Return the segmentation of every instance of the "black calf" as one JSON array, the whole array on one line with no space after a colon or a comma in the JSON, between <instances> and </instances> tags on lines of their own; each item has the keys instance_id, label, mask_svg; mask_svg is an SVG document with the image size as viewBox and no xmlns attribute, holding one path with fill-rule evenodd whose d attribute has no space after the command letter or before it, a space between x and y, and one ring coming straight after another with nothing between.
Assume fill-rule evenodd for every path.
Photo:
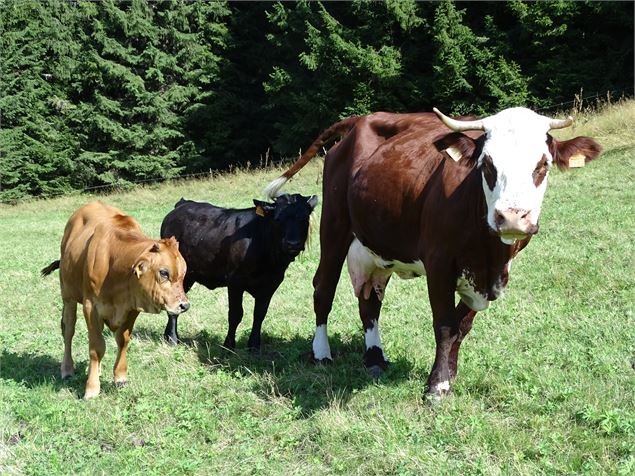
<instances>
[{"instance_id":1,"label":"black calf","mask_svg":"<svg viewBox=\"0 0 635 476\"><path fill-rule=\"evenodd\" d=\"M282 282L287 267L304 248L308 232L310 215L317 204L317 196L306 197L296 194L285 194L276 198L273 204L254 200L255 207L247 209L225 209L208 204L181 199L164 219L161 228L161 237L175 236L179 243L179 249L187 264L187 273L184 280L184 288L187 293L195 281L210 289L228 287L229 307L228 317L229 327L224 346L234 348L236 330L243 317L242 297L245 291L255 298L253 325L248 344L251 349L260 348L261 327L272 296ZM168 342L178 343L177 316L169 315L164 335Z\"/></svg>"}]
</instances>

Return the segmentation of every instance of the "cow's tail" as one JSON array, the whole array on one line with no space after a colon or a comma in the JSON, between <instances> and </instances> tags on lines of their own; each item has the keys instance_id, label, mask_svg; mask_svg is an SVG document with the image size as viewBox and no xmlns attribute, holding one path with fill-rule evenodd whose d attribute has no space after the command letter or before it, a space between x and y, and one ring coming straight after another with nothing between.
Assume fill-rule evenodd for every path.
<instances>
[{"instance_id":1,"label":"cow's tail","mask_svg":"<svg viewBox=\"0 0 635 476\"><path fill-rule=\"evenodd\" d=\"M41 270L41 276L44 277L50 274L54 271L60 268L60 260L55 260L57 261L54 261L49 265Z\"/></svg>"},{"instance_id":2,"label":"cow's tail","mask_svg":"<svg viewBox=\"0 0 635 476\"><path fill-rule=\"evenodd\" d=\"M279 177L270 183L264 190L265 196L271 199L275 198L282 187L285 183L309 162L312 158L316 156L320 149L333 140L343 136L351 130L360 118L360 116L352 116L334 124L320 134L318 137L292 166Z\"/></svg>"}]
</instances>

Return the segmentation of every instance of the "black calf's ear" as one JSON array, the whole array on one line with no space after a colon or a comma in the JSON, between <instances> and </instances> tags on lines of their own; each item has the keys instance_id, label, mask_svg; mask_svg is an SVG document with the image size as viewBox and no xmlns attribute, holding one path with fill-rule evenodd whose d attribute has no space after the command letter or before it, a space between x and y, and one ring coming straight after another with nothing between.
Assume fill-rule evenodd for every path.
<instances>
[{"instance_id":1,"label":"black calf's ear","mask_svg":"<svg viewBox=\"0 0 635 476\"><path fill-rule=\"evenodd\" d=\"M263 217L267 214L275 210L275 206L269 203L262 201L254 199L253 202L256 207L255 211L257 215Z\"/></svg>"},{"instance_id":2,"label":"black calf's ear","mask_svg":"<svg viewBox=\"0 0 635 476\"><path fill-rule=\"evenodd\" d=\"M315 208L319 202L317 195L312 195L314 196L309 197L307 201L312 210L315 209Z\"/></svg>"}]
</instances>

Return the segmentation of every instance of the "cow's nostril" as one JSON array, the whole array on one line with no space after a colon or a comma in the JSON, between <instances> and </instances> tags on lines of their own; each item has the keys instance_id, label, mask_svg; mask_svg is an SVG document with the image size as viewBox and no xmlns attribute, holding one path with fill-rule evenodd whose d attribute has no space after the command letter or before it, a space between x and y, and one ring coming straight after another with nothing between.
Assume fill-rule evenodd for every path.
<instances>
[{"instance_id":1,"label":"cow's nostril","mask_svg":"<svg viewBox=\"0 0 635 476\"><path fill-rule=\"evenodd\" d=\"M190 307L190 303L188 302L182 302L179 306L180 310L183 312L187 311Z\"/></svg>"},{"instance_id":2,"label":"cow's nostril","mask_svg":"<svg viewBox=\"0 0 635 476\"><path fill-rule=\"evenodd\" d=\"M494 217L495 224L500 228L505 222L506 220L504 216L499 210L495 210Z\"/></svg>"}]
</instances>

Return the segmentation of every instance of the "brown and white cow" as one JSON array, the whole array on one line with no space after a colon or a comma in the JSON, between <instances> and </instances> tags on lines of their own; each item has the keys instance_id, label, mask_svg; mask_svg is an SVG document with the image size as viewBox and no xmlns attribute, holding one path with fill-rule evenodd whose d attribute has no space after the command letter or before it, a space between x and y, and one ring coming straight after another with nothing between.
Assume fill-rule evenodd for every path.
<instances>
[{"instance_id":1,"label":"brown and white cow","mask_svg":"<svg viewBox=\"0 0 635 476\"><path fill-rule=\"evenodd\" d=\"M135 220L118 209L99 202L93 202L82 207L73 214L67 223L61 245L61 258L42 270L42 275L47 275L59 267L63 312L61 325L65 348L61 369L62 379L73 375L74 369L71 347L75 329L77 304L82 304L88 330L90 363L84 399L91 399L100 393L100 368L105 349L105 342L102 334L105 323L114 333L119 348L114 368L114 382L118 385L126 384L127 376L126 352L136 318L140 312L158 313L165 310L172 314L179 314L189 309L189 303L183 289L183 281L186 271L186 264L178 249L178 243L174 238L153 240L145 236Z\"/></svg>"},{"instance_id":2,"label":"brown and white cow","mask_svg":"<svg viewBox=\"0 0 635 476\"><path fill-rule=\"evenodd\" d=\"M322 133L300 159L266 188L265 193L272 196L328 142L339 137L344 137L326 155L323 188L323 207L320 233L321 253L319 265L313 281L316 330L313 342L313 356L316 361L331 360L327 332L327 321L343 262L346 258L365 333L366 352L363 360L373 376L379 375L387 364L381 345L378 320L386 286L393 272L405 279L426 274L436 342L436 358L428 379L428 393L439 398L449 391L451 381L456 377L458 353L462 340L471 328L475 314L499 296L507 283L511 260L538 230L538 220L550 169L554 164L563 170L596 159L601 149L598 143L586 136L558 142L548 130L570 126L572 119L556 120L539 115L525 108L511 108L480 120L454 120L440 113L395 114L381 112L338 122ZM461 300L455 305L455 291Z\"/></svg>"}]
</instances>

